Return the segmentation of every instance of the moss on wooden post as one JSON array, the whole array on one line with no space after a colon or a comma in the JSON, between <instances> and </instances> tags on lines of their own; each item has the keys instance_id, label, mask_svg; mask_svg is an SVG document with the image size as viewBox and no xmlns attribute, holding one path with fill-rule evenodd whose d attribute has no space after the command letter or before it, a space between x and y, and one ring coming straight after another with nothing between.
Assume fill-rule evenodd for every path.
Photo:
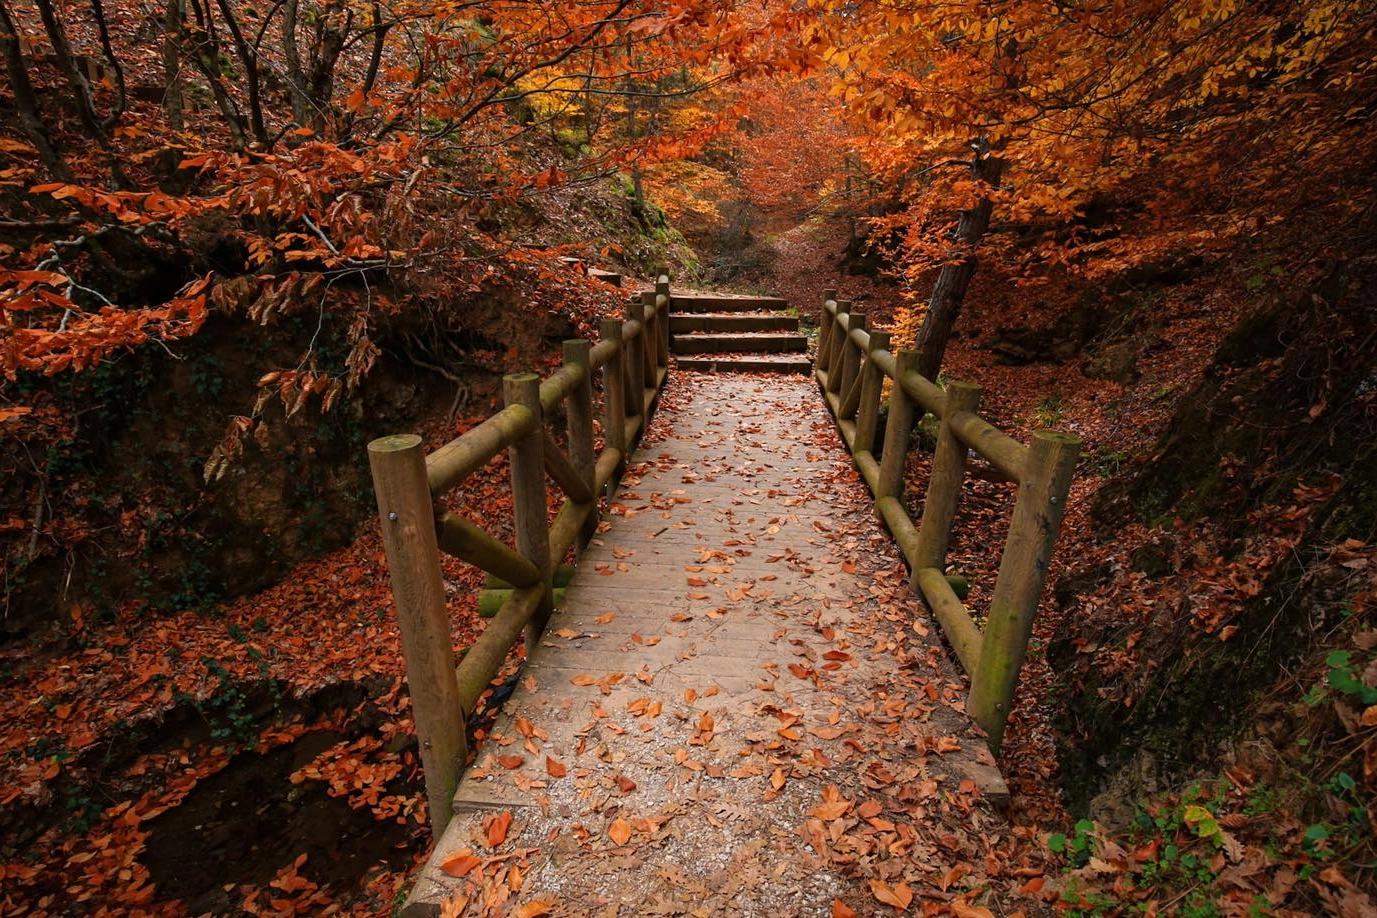
<instances>
[{"instance_id":1,"label":"moss on wooden post","mask_svg":"<svg viewBox=\"0 0 1377 918\"><path fill-rule=\"evenodd\" d=\"M900 498L903 492L903 475L909 444L910 433L913 421L914 403L903 387L897 383L892 384L876 499L887 497ZM916 351L902 350L895 354L896 378L916 367Z\"/></svg>"},{"instance_id":2,"label":"moss on wooden post","mask_svg":"<svg viewBox=\"0 0 1377 918\"><path fill-rule=\"evenodd\" d=\"M452 816L452 802L467 754L465 731L466 721L455 680L455 662L436 537L434 516L421 437L413 435L397 435L374 440L368 448L392 590L396 606L409 691L424 772L433 837L439 839Z\"/></svg>"},{"instance_id":3,"label":"moss on wooden post","mask_svg":"<svg viewBox=\"0 0 1377 918\"><path fill-rule=\"evenodd\" d=\"M593 424L593 401L590 364L591 343L583 339L567 339L563 344L563 358L566 366L584 368L583 380L570 392L566 408L566 429L571 462L586 485L593 504L597 501L596 487ZM580 549L595 533L598 520L596 511L588 514L580 534Z\"/></svg>"},{"instance_id":4,"label":"moss on wooden post","mask_svg":"<svg viewBox=\"0 0 1377 918\"><path fill-rule=\"evenodd\" d=\"M539 377L532 373L508 374L503 380L504 403L524 405L536 415L536 429L518 439L509 449L510 468L517 550L540 571L545 592L526 631L526 644L528 653L534 648L552 610L550 553L548 527L548 511L543 452L544 428L539 399Z\"/></svg>"},{"instance_id":5,"label":"moss on wooden post","mask_svg":"<svg viewBox=\"0 0 1377 918\"><path fill-rule=\"evenodd\" d=\"M625 377L623 366L625 359L625 348L622 342L622 322L617 319L605 319L600 322L600 337L603 342L610 342L616 345L615 351L603 367L603 385L604 407L603 422L605 447L617 451L619 457L617 465L607 483L607 496L611 496L615 489L624 465L627 451L625 438L626 420L623 381Z\"/></svg>"},{"instance_id":6,"label":"moss on wooden post","mask_svg":"<svg viewBox=\"0 0 1377 918\"><path fill-rule=\"evenodd\" d=\"M877 424L879 406L884 376L872 357L876 352L889 350L890 337L887 332L877 330L870 333L870 350L861 371L861 387L856 414L855 452L872 452Z\"/></svg>"},{"instance_id":7,"label":"moss on wooden post","mask_svg":"<svg viewBox=\"0 0 1377 918\"><path fill-rule=\"evenodd\" d=\"M922 511L917 552L917 567L943 570L950 537L950 532L961 494L968 449L951 428L950 419L958 411L976 411L981 395L980 386L962 382L950 382L946 389L944 415L940 427Z\"/></svg>"},{"instance_id":8,"label":"moss on wooden post","mask_svg":"<svg viewBox=\"0 0 1377 918\"><path fill-rule=\"evenodd\" d=\"M1041 430L1033 435L990 607L978 670L974 673L968 711L989 734L991 749L999 752L1018 677L1026 652L1053 549L1062 520L1081 441L1072 435Z\"/></svg>"}]
</instances>

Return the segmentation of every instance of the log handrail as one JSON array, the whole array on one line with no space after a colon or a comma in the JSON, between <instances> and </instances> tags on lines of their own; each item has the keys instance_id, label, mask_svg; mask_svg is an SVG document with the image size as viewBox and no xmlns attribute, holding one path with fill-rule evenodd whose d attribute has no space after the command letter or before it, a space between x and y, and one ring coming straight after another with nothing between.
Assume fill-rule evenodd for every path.
<instances>
[{"instance_id":1,"label":"log handrail","mask_svg":"<svg viewBox=\"0 0 1377 918\"><path fill-rule=\"evenodd\" d=\"M670 293L668 275L658 275L655 290L627 307L626 320L603 320L598 343L573 338L563 344L564 365L543 380L531 373L508 374L502 382L506 407L426 456L418 435L397 435L374 440L368 448L426 783L432 829L438 839L452 815L452 801L468 752L465 730L468 718L524 631L528 648L537 642L552 607L555 574L571 549L577 552L595 532L599 517L599 496L613 494L629 456L654 410L668 374ZM456 665L440 561L441 551L465 560L507 583L509 593L480 636ZM516 547L499 540L447 506L444 497L505 450L509 453ZM593 376L602 370L604 446L595 453ZM561 447L545 423L565 405L567 447ZM548 517L547 473L566 498L552 521Z\"/></svg>"},{"instance_id":2,"label":"log handrail","mask_svg":"<svg viewBox=\"0 0 1377 918\"><path fill-rule=\"evenodd\" d=\"M917 373L915 351L891 352L888 334L867 328L866 318L830 290L825 291L813 374L860 473L873 494L876 511L898 543L911 571L911 588L926 600L972 683L966 710L988 732L990 747L998 753L1068 495L1080 446L1079 438L1054 431L1037 431L1027 447L978 415L980 387L953 381L944 388ZM968 451L981 456L1005 479L1018 485L1018 494L983 632L957 594L945 572L947 548L965 475ZM916 413L932 413L940 426L920 521L916 526L902 500L904 462ZM890 380L889 410L880 462L873 456L883 380Z\"/></svg>"}]
</instances>

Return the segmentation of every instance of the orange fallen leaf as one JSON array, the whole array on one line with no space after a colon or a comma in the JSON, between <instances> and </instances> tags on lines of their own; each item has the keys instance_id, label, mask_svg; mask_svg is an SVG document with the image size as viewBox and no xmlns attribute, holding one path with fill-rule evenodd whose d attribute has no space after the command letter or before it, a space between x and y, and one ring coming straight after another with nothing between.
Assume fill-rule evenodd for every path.
<instances>
[{"instance_id":1,"label":"orange fallen leaf","mask_svg":"<svg viewBox=\"0 0 1377 918\"><path fill-rule=\"evenodd\" d=\"M498 759L499 764L508 769L515 769L520 767L524 761L524 757L517 755L500 755Z\"/></svg>"},{"instance_id":2,"label":"orange fallen leaf","mask_svg":"<svg viewBox=\"0 0 1377 918\"><path fill-rule=\"evenodd\" d=\"M441 862L440 869L446 874L457 877L465 876L481 864L482 860L474 855L471 849L466 848Z\"/></svg>"},{"instance_id":3,"label":"orange fallen leaf","mask_svg":"<svg viewBox=\"0 0 1377 918\"><path fill-rule=\"evenodd\" d=\"M619 817L613 821L608 830L608 835L611 840L619 846L624 846L629 842L632 832L632 828L629 822L623 818Z\"/></svg>"},{"instance_id":4,"label":"orange fallen leaf","mask_svg":"<svg viewBox=\"0 0 1377 918\"><path fill-rule=\"evenodd\" d=\"M555 900L542 898L533 900L519 907L513 914L513 918L536 918L553 914L558 904Z\"/></svg>"},{"instance_id":5,"label":"orange fallen leaf","mask_svg":"<svg viewBox=\"0 0 1377 918\"><path fill-rule=\"evenodd\" d=\"M882 880L871 878L869 882L872 893L878 901L892 906L900 911L906 910L912 902L913 893L910 887L903 881L892 887Z\"/></svg>"},{"instance_id":6,"label":"orange fallen leaf","mask_svg":"<svg viewBox=\"0 0 1377 918\"><path fill-rule=\"evenodd\" d=\"M594 620L595 624L601 625L610 623L615 617L615 613L609 612L595 618Z\"/></svg>"},{"instance_id":7,"label":"orange fallen leaf","mask_svg":"<svg viewBox=\"0 0 1377 918\"><path fill-rule=\"evenodd\" d=\"M958 918L995 918L994 914L990 909L979 906L973 906L961 899L955 899L950 904L951 913Z\"/></svg>"},{"instance_id":8,"label":"orange fallen leaf","mask_svg":"<svg viewBox=\"0 0 1377 918\"><path fill-rule=\"evenodd\" d=\"M857 913L839 899L834 899L832 906L832 918L858 918Z\"/></svg>"},{"instance_id":9,"label":"orange fallen leaf","mask_svg":"<svg viewBox=\"0 0 1377 918\"><path fill-rule=\"evenodd\" d=\"M506 810L499 814L484 818L484 827L489 848L495 848L499 846L506 840L513 818L510 810Z\"/></svg>"},{"instance_id":10,"label":"orange fallen leaf","mask_svg":"<svg viewBox=\"0 0 1377 918\"><path fill-rule=\"evenodd\" d=\"M590 686L594 685L598 682L592 675L580 674L571 678L571 683L577 686Z\"/></svg>"},{"instance_id":11,"label":"orange fallen leaf","mask_svg":"<svg viewBox=\"0 0 1377 918\"><path fill-rule=\"evenodd\" d=\"M551 757L547 755L546 760L546 771L551 777L560 778L565 777L567 773L567 767Z\"/></svg>"}]
</instances>

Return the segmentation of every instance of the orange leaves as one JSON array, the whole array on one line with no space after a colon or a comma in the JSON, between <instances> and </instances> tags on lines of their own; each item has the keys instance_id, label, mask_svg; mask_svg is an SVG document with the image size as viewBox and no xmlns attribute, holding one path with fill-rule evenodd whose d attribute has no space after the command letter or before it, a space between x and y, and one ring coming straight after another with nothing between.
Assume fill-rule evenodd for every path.
<instances>
[{"instance_id":1,"label":"orange leaves","mask_svg":"<svg viewBox=\"0 0 1377 918\"><path fill-rule=\"evenodd\" d=\"M567 767L563 764L551 757L547 755L545 764L547 774L554 778L564 778L567 774Z\"/></svg>"},{"instance_id":2,"label":"orange leaves","mask_svg":"<svg viewBox=\"0 0 1377 918\"><path fill-rule=\"evenodd\" d=\"M608 836L617 846L624 846L629 842L632 832L631 824L624 818L618 817L613 821L608 830Z\"/></svg>"},{"instance_id":3,"label":"orange leaves","mask_svg":"<svg viewBox=\"0 0 1377 918\"><path fill-rule=\"evenodd\" d=\"M451 876L460 877L466 876L483 863L482 859L474 855L471 849L464 849L441 862L440 869L445 873Z\"/></svg>"},{"instance_id":4,"label":"orange leaves","mask_svg":"<svg viewBox=\"0 0 1377 918\"><path fill-rule=\"evenodd\" d=\"M913 900L913 892L906 882L902 881L892 886L882 880L872 877L868 882L872 893L877 900L892 907L901 912L907 910Z\"/></svg>"},{"instance_id":5,"label":"orange leaves","mask_svg":"<svg viewBox=\"0 0 1377 918\"><path fill-rule=\"evenodd\" d=\"M512 812L507 809L498 814L491 814L484 817L483 822L483 829L488 848L495 848L501 845L506 841L513 819Z\"/></svg>"},{"instance_id":6,"label":"orange leaves","mask_svg":"<svg viewBox=\"0 0 1377 918\"><path fill-rule=\"evenodd\" d=\"M711 742L714 734L715 721L709 712L703 711L696 723L695 730L689 741L690 745L706 746Z\"/></svg>"},{"instance_id":7,"label":"orange leaves","mask_svg":"<svg viewBox=\"0 0 1377 918\"><path fill-rule=\"evenodd\" d=\"M839 789L834 785L828 785L822 792L822 804L810 811L810 816L827 821L838 819L850 811L853 806L852 802L841 797Z\"/></svg>"}]
</instances>

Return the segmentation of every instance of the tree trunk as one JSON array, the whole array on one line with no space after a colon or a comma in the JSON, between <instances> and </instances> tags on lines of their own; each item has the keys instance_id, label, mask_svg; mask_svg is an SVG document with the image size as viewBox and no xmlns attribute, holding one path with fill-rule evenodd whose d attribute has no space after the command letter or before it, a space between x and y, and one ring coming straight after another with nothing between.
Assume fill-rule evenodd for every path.
<instances>
[{"instance_id":1,"label":"tree trunk","mask_svg":"<svg viewBox=\"0 0 1377 918\"><path fill-rule=\"evenodd\" d=\"M928 309L917 338L918 372L929 380L936 380L942 364L946 347L977 265L975 246L988 230L992 211L992 201L984 196L974 207L962 211L953 237L964 253L960 260L942 267L929 299ZM980 151L972 164L972 173L976 179L992 187L999 183L1004 167L1004 160Z\"/></svg>"},{"instance_id":2,"label":"tree trunk","mask_svg":"<svg viewBox=\"0 0 1377 918\"><path fill-rule=\"evenodd\" d=\"M52 177L59 181L70 181L72 177L56 144L52 139L46 123L39 113L37 97L24 60L15 23L4 2L0 0L0 52L5 60L6 73L25 134L38 151Z\"/></svg>"},{"instance_id":3,"label":"tree trunk","mask_svg":"<svg viewBox=\"0 0 1377 918\"><path fill-rule=\"evenodd\" d=\"M162 51L166 86L164 103L169 125L174 132L184 130L182 84L180 75L181 63L180 45L181 47L184 14L183 7L184 0L167 0L164 22L165 29Z\"/></svg>"}]
</instances>

